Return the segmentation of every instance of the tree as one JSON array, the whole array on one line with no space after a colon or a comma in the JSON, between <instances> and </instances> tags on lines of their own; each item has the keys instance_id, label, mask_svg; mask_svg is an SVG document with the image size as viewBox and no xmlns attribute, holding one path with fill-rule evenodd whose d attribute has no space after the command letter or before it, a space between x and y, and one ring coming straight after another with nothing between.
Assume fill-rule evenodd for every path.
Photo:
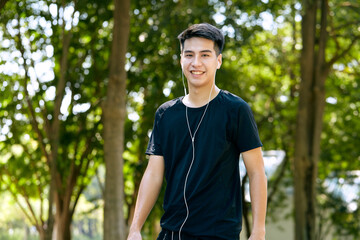
<instances>
[{"instance_id":1,"label":"tree","mask_svg":"<svg viewBox=\"0 0 360 240\"><path fill-rule=\"evenodd\" d=\"M125 106L126 100L126 85L127 75L125 69L125 55L127 50L130 26L130 0L114 0L114 18L113 35L110 60L110 72L106 99L103 106L104 124L104 145L106 172L105 189L105 194L104 199L105 203L104 216L104 240L110 240L119 239L121 240L126 238L127 233L123 210L124 202L123 159L122 155L124 150L124 124L126 117L126 110Z\"/></svg>"},{"instance_id":2,"label":"tree","mask_svg":"<svg viewBox=\"0 0 360 240\"><path fill-rule=\"evenodd\" d=\"M61 2L25 0L7 2L0 15L0 59L0 96L0 169L1 175L0 190L14 193L34 226L51 234L48 212L55 213L56 204L51 211L47 208L51 178L49 165L45 154L51 154L51 147L45 124L54 124L55 98L47 98L49 91L55 93L60 79L65 78L61 105L65 105L60 112L57 165L62 185L55 185L53 192L63 199L69 188L67 184L71 175L71 166L75 168L81 161L81 151L86 145L86 139L93 136L89 178L93 175L97 165L102 164L104 155L103 136L106 104L101 105L110 81L109 60L112 40L114 4L110 0L68 1ZM223 29L226 39L222 68L217 73L217 84L221 88L230 90L251 104L265 149L281 149L286 151L285 161L274 178L270 179L268 214L270 222L278 219L277 209L284 206L282 200L287 195L281 190L292 184L293 179L290 162L294 163L294 146L297 104L299 100L301 33L299 12L305 13L305 4L295 0L277 1L155 1L133 0L130 7L130 30L128 47L125 53L126 85L126 107L128 114L124 124L124 143L116 143L116 149L123 147L125 205L124 210L125 220L130 222L139 183L146 164L145 150L155 110L162 102L183 95L179 59L179 46L176 36L190 24L207 21ZM350 208L345 201L334 193L327 193L326 183L329 178L351 183L352 179L349 171L358 169L358 150L359 74L359 47L357 41L359 19L357 2L331 0L329 4L325 61L329 64L332 59L338 59L331 66L324 86L326 103L321 137L315 200L318 218L315 235L321 238L327 231L323 221L327 220L330 227L340 233L357 236L359 210L354 209L354 201ZM144 234L152 240L158 229L158 221L162 213L160 200L149 217L144 227ZM45 80L33 78L31 74L37 63L52 61L51 72L54 76ZM88 181L81 171L71 198L73 204L79 185L85 186ZM263 31L264 15L271 15L274 22L274 29ZM321 23L315 30L314 51L319 52ZM45 155L37 131L32 119L37 120L39 129L44 138ZM25 93L26 85L29 89L29 98L36 117L32 117ZM65 39L70 39L65 66L63 62ZM251 231L250 217L251 211L244 211L249 231ZM20 66L18 71L11 72L8 63ZM83 112L74 111L80 106L90 106L88 110ZM39 85L34 94L30 88L34 82ZM316 21L320 22L320 9L318 4ZM35 60L31 57L42 52L42 57ZM66 212L66 201L61 200L61 206ZM63 11L70 17L64 21ZM48 27L40 26L44 19ZM65 104L67 98L71 98L70 105ZM23 58L20 52L21 48L25 49ZM29 71L24 74L25 65ZM42 216L39 210L42 202Z\"/></svg>"},{"instance_id":3,"label":"tree","mask_svg":"<svg viewBox=\"0 0 360 240\"><path fill-rule=\"evenodd\" d=\"M107 33L107 26L102 23L109 20L106 1L79 3L72 2L59 4L41 1L8 2L1 17L4 37L9 43L9 50L5 46L1 51L16 52L16 57L7 59L8 63L18 66L19 72L6 74L2 80L6 99L2 100L1 117L2 123L7 123L8 131L1 135L5 139L1 144L2 152L11 153L0 165L1 176L4 181L3 186L12 193L15 199L24 199L26 206L19 200L18 202L30 222L36 226L42 239L51 239L53 226L58 239L71 239L70 225L79 198L102 160L100 102L104 86L102 79L107 72L103 62L107 57L107 34L98 34L98 32ZM51 63L45 77L36 75L40 63ZM11 151L12 146L18 146L18 151ZM98 23L94 18L102 19ZM41 207L36 207L39 200Z\"/></svg>"},{"instance_id":4,"label":"tree","mask_svg":"<svg viewBox=\"0 0 360 240\"><path fill-rule=\"evenodd\" d=\"M302 51L300 60L301 64L301 80L295 143L294 167L295 189L295 235L297 240L311 239L316 239L316 184L320 154L321 132L322 134L324 107L325 109L325 82L334 63L349 53L355 43L359 40L360 36L355 34L348 36L350 41L345 48L337 48L335 52L332 56L326 53L329 35L336 44L339 40L339 34L336 30L338 26L330 25L332 31L329 31L329 18L332 19L331 24L337 24L329 13L329 1L325 0L303 1L302 30ZM347 5L341 4L337 7L344 7ZM335 0L332 4L338 4ZM356 7L356 3L351 7ZM351 29L351 24L352 18L349 27Z\"/></svg>"}]
</instances>

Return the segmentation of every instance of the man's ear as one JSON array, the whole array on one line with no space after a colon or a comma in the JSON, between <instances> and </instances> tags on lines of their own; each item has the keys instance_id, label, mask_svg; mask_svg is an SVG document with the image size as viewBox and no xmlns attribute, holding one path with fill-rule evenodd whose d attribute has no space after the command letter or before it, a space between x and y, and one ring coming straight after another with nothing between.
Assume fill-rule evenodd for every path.
<instances>
[{"instance_id":1,"label":"man's ear","mask_svg":"<svg viewBox=\"0 0 360 240\"><path fill-rule=\"evenodd\" d=\"M219 54L217 57L218 64L217 65L217 69L220 69L222 62L222 54Z\"/></svg>"}]
</instances>

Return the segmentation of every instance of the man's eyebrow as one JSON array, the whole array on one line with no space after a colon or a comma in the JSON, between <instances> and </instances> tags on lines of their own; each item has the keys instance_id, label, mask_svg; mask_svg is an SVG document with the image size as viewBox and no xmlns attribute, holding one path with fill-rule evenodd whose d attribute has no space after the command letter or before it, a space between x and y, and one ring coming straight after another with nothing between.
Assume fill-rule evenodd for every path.
<instances>
[{"instance_id":1,"label":"man's eyebrow","mask_svg":"<svg viewBox=\"0 0 360 240\"><path fill-rule=\"evenodd\" d=\"M207 49L199 51L202 53L206 52L211 53L212 53L212 51ZM194 51L190 50L184 50L185 53L194 53Z\"/></svg>"}]
</instances>

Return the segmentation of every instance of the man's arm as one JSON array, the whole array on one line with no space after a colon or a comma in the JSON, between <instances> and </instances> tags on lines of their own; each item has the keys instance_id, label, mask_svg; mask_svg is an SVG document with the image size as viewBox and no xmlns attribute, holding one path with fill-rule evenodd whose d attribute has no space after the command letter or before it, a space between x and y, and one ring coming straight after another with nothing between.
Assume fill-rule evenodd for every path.
<instances>
[{"instance_id":1,"label":"man's arm","mask_svg":"<svg viewBox=\"0 0 360 240\"><path fill-rule=\"evenodd\" d=\"M139 191L136 203L134 215L130 229L129 233L128 240L132 240L141 239L140 231L144 223L155 203L158 197L163 182L164 170L164 160L162 156L151 155L146 169L140 184Z\"/></svg>"},{"instance_id":2,"label":"man's arm","mask_svg":"<svg viewBox=\"0 0 360 240\"><path fill-rule=\"evenodd\" d=\"M250 189L251 203L253 219L253 226L251 235L249 240L265 240L265 224L267 201L267 179L265 174L264 165L261 149L260 147L242 153L243 158L246 169L249 177Z\"/></svg>"}]
</instances>

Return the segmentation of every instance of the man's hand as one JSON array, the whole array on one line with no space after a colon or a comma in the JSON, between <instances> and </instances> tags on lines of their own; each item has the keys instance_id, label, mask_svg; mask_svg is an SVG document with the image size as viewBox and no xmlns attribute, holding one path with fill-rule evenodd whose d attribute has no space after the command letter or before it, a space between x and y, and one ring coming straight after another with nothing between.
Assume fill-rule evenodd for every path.
<instances>
[{"instance_id":1,"label":"man's hand","mask_svg":"<svg viewBox=\"0 0 360 240\"><path fill-rule=\"evenodd\" d=\"M135 231L131 232L131 230L128 236L127 240L142 240L142 237L140 232L139 231Z\"/></svg>"},{"instance_id":2,"label":"man's hand","mask_svg":"<svg viewBox=\"0 0 360 240\"><path fill-rule=\"evenodd\" d=\"M249 239L247 240L265 240L265 234L252 233Z\"/></svg>"}]
</instances>

